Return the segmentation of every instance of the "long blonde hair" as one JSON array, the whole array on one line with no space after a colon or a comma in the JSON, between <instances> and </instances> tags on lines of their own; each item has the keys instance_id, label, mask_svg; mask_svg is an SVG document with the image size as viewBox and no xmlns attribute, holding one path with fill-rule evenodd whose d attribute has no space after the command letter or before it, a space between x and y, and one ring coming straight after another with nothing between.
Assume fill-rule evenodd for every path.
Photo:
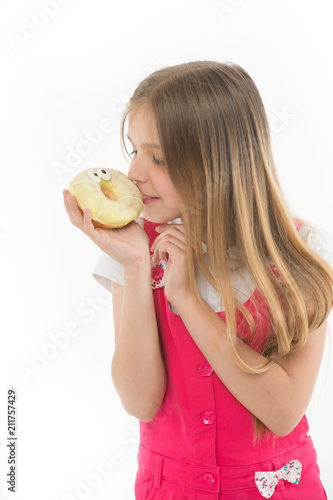
<instances>
[{"instance_id":1,"label":"long blonde hair","mask_svg":"<svg viewBox=\"0 0 333 500\"><path fill-rule=\"evenodd\" d=\"M281 189L272 155L269 125L263 104L257 87L246 71L236 64L211 61L195 61L164 68L156 71L143 80L136 89L123 114L121 125L121 140L127 154L124 135L125 121L130 111L144 104L153 112L168 172L179 198L185 233L193 236L187 243L187 263L191 289L204 310L205 306L199 294L196 283L196 272L198 268L220 295L225 307L227 336L233 358L239 367L249 373L264 373L272 364L271 355L282 356L303 346L309 334L322 324L332 309L333 269L306 245L295 227L295 216L291 211ZM243 314L254 336L256 325L248 309L235 298L229 272L232 267L246 267L251 274L261 295L269 306L271 331L262 353L265 358L262 366L252 367L241 358L237 348L236 307ZM262 436L267 429L255 416L255 437ZM283 281L282 287L272 271L267 256L271 257ZM204 239L207 245L207 267L201 243ZM216 315L215 327L221 328L220 318ZM309 297L306 302L301 290Z\"/></svg>"}]
</instances>

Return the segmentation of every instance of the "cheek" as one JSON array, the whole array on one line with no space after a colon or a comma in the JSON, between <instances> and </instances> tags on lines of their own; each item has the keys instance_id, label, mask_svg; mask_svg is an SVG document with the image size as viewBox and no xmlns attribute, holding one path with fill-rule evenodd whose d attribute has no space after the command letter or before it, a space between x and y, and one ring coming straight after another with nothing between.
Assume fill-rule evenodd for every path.
<instances>
[{"instance_id":1,"label":"cheek","mask_svg":"<svg viewBox=\"0 0 333 500\"><path fill-rule=\"evenodd\" d=\"M170 210L178 212L180 211L180 206L178 198L176 193L173 189L172 192L170 189L169 194L169 195L167 203Z\"/></svg>"},{"instance_id":2,"label":"cheek","mask_svg":"<svg viewBox=\"0 0 333 500\"><path fill-rule=\"evenodd\" d=\"M159 189L161 194L169 206L179 206L179 202L177 194L175 189L168 175L164 175L159 178Z\"/></svg>"}]
</instances>

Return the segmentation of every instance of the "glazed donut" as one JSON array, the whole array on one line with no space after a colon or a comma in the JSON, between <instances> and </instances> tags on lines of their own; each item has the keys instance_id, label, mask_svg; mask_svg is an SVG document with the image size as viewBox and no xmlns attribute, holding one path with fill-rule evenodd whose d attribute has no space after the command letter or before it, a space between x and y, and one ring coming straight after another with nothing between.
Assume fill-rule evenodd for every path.
<instances>
[{"instance_id":1,"label":"glazed donut","mask_svg":"<svg viewBox=\"0 0 333 500\"><path fill-rule=\"evenodd\" d=\"M117 170L102 168L92 168L79 172L69 183L69 192L75 196L78 206L83 212L84 208L90 208L92 221L95 226L106 228L121 228L139 216L143 207L143 203L141 194L137 186L123 173Z\"/></svg>"}]
</instances>

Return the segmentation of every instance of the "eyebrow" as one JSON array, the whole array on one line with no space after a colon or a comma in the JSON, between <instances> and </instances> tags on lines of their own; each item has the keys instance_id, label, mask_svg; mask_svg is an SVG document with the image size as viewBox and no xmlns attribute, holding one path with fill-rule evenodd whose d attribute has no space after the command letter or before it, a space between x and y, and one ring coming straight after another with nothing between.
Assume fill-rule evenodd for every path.
<instances>
[{"instance_id":1,"label":"eyebrow","mask_svg":"<svg viewBox=\"0 0 333 500\"><path fill-rule=\"evenodd\" d=\"M151 143L143 143L144 146L147 147L158 149L162 149L161 148L159 144ZM133 142L131 138L130 138L128 134L127 137L131 142Z\"/></svg>"}]
</instances>

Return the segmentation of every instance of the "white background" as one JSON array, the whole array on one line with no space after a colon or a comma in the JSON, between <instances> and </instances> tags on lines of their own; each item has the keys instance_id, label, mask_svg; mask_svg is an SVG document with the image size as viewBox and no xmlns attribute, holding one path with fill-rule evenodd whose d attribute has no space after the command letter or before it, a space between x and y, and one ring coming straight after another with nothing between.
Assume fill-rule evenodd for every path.
<instances>
[{"instance_id":1,"label":"white background","mask_svg":"<svg viewBox=\"0 0 333 500\"><path fill-rule=\"evenodd\" d=\"M125 0L121 2L76 0L2 0L0 8L1 91L0 96L1 144L0 241L1 287L0 497L4 499L65 500L81 499L102 500L133 500L139 422L123 410L111 380L110 367L114 346L111 295L95 282L91 272L101 251L82 233L70 223L63 205L62 191L77 172L91 167L102 166L127 171L127 163L120 152L119 125L122 108L139 82L156 68L188 61L209 59L235 62L248 71L259 88L272 129L273 152L281 181L290 202L299 215L332 230L332 120L333 112L332 33L329 1L290 0L226 0L218 3L211 0L170 0L166 2ZM332 362L326 363L331 347L327 344L323 365L308 414L312 436L316 444L322 476L329 498L333 498L332 455ZM6 490L7 456L7 391L12 386L17 392L17 492L15 496ZM102 123L105 129L93 143L86 137ZM64 345L57 348L55 338Z\"/></svg>"}]
</instances>

